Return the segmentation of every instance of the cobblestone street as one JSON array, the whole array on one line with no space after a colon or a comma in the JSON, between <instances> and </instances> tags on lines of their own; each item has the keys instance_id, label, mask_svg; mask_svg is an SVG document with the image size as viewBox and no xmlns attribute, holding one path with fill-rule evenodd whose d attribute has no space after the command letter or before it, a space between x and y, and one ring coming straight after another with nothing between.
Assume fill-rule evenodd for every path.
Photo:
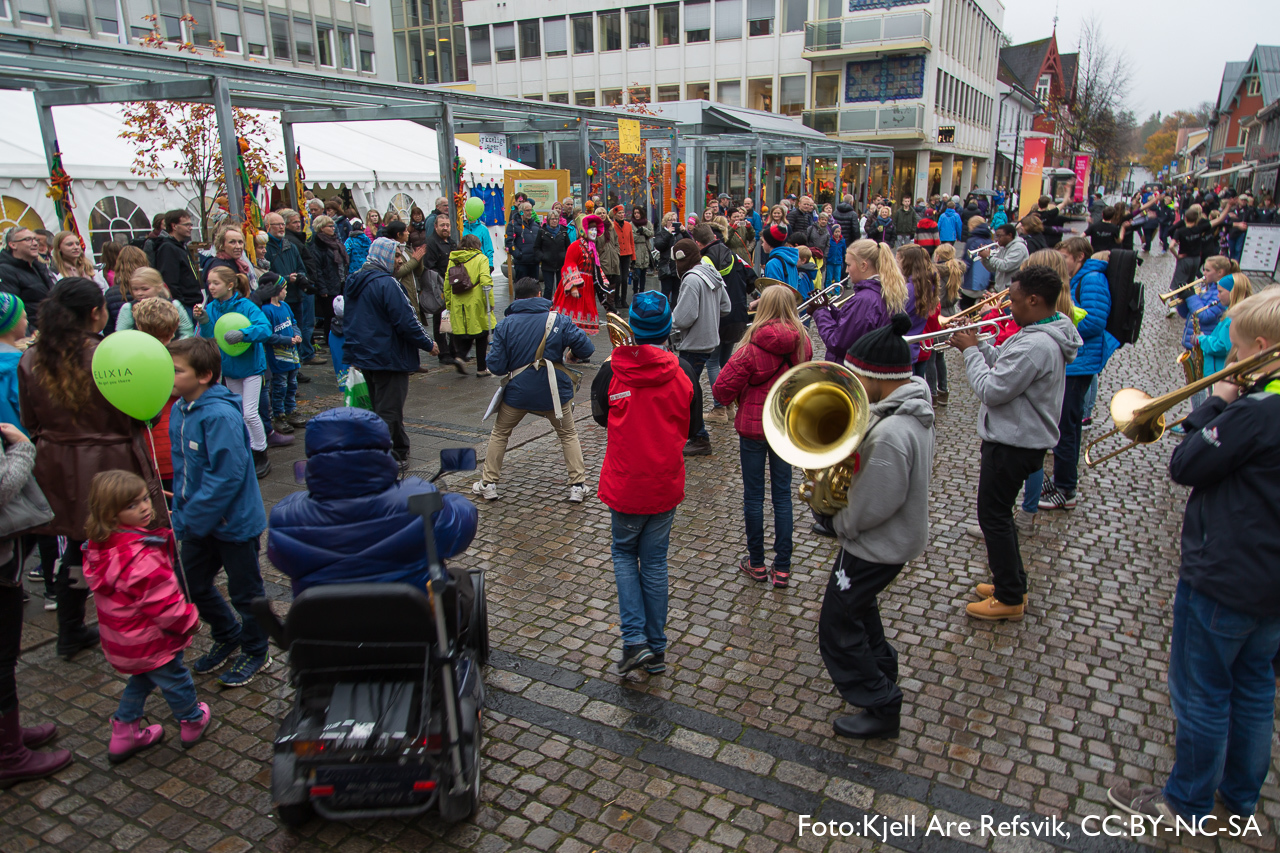
<instances>
[{"instance_id":1,"label":"cobblestone street","mask_svg":"<svg viewBox=\"0 0 1280 853\"><path fill-rule=\"evenodd\" d=\"M864 744L833 738L831 722L850 711L832 687L818 652L815 627L836 543L810 534L808 506L796 500L796 544L791 588L779 592L749 582L735 568L745 550L737 440L731 425L711 425L714 456L688 460L687 492L672 533L668 671L664 676L618 676L609 671L619 646L607 509L592 492L583 505L566 502L568 485L558 442L541 419L522 424L504 461L500 500L480 505L480 533L460 565L486 569L493 655L487 678L482 806L471 821L449 826L432 815L412 821L312 822L296 833L272 816L269 761L275 728L292 699L283 655L248 688L219 691L209 675L196 679L218 722L204 742L188 752L177 748L176 726L158 692L147 705L152 719L168 728L168 743L114 767L107 762L108 721L125 683L95 650L68 664L53 656L53 624L33 584L17 681L26 722L56 720L77 760L54 778L0 791L0 850L131 851L432 851L611 853L783 853L880 849L961 853L976 846L1003 853L1039 853L1056 847L1089 853L1131 850L1151 839L1086 837L1080 821L1109 812L1106 789L1119 780L1161 783L1173 763L1173 722L1165 680L1184 490L1167 479L1171 438L1083 471L1078 509L1041 515L1022 548L1032 580L1028 616L1020 623L979 623L963 615L975 583L990 580L982 541L970 537L978 472L977 406L955 352L949 355L950 405L938 411L929 547L881 598L886 634L899 653L904 705L901 738ZM412 380L408 415L416 467L429 471L439 447L474 443L483 454L489 424L479 424L495 385L440 369ZM1151 256L1141 270L1149 303L1139 344L1119 350L1101 378L1092 439L1110 427L1106 402L1122 386L1160 394L1184 383L1175 361L1181 330L1155 297L1173 273L1169 256ZM1155 842L1170 849L1275 850L1280 808L1280 746L1273 738L1272 767L1257 814L1262 836ZM1064 821L1058 838L925 835L929 821L1009 821L1016 816ZM798 815L817 821L916 820L913 834L833 839L798 834ZM591 368L584 379L576 411L592 486L605 450L605 432L588 417ZM295 446L280 452L262 493L270 505L295 489L291 462L302 457L300 432ZM289 587L264 554L264 577L283 610ZM455 474L441 482L468 495L474 474ZM335 402L317 391L312 408ZM193 649L209 645L205 627Z\"/></svg>"}]
</instances>

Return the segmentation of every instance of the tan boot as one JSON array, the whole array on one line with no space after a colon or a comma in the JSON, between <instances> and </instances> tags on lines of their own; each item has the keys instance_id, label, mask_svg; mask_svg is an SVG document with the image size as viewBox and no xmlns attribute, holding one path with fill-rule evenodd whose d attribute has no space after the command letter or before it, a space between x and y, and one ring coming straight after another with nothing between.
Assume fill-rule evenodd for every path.
<instances>
[{"instance_id":1,"label":"tan boot","mask_svg":"<svg viewBox=\"0 0 1280 853\"><path fill-rule=\"evenodd\" d=\"M970 604L965 608L969 616L986 621L1020 621L1023 617L1025 609L1025 604L1015 605L1005 605L993 596Z\"/></svg>"},{"instance_id":2,"label":"tan boot","mask_svg":"<svg viewBox=\"0 0 1280 853\"><path fill-rule=\"evenodd\" d=\"M994 598L995 590L994 584L988 583L978 583L975 588L975 592L981 599ZM1027 604L1028 594L1024 592L1023 599L1023 605Z\"/></svg>"},{"instance_id":3,"label":"tan boot","mask_svg":"<svg viewBox=\"0 0 1280 853\"><path fill-rule=\"evenodd\" d=\"M714 407L711 411L704 416L704 421L710 423L725 424L729 421L727 408L723 407Z\"/></svg>"}]
</instances>

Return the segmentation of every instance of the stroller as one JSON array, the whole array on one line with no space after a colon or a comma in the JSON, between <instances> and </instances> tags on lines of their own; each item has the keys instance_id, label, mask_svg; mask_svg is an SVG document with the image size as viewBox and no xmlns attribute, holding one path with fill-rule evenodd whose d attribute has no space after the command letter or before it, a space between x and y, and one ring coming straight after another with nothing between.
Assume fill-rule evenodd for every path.
<instances>
[{"instance_id":1,"label":"stroller","mask_svg":"<svg viewBox=\"0 0 1280 853\"><path fill-rule=\"evenodd\" d=\"M289 652L290 679L297 692L274 741L271 792L277 815L285 826L301 826L315 814L330 820L415 817L436 808L445 821L462 821L479 806L484 666L490 656L484 572L446 569L439 555L433 518L446 504L440 491L410 495L407 509L423 519L428 572L425 591L408 583L382 582L330 583L308 587L296 596L283 622L274 615L264 598L254 602L255 615L279 647ZM442 450L441 467L432 482L445 472L475 469L474 449Z\"/></svg>"}]
</instances>

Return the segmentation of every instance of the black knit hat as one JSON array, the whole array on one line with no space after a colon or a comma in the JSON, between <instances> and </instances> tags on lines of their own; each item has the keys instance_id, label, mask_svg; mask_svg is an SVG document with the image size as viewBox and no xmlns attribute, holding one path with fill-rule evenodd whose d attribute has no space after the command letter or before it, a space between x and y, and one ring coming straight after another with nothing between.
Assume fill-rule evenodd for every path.
<instances>
[{"instance_id":1,"label":"black knit hat","mask_svg":"<svg viewBox=\"0 0 1280 853\"><path fill-rule=\"evenodd\" d=\"M879 380L898 380L912 378L912 362L909 344L902 337L910 329L911 321L907 313L897 313L892 318L890 324L867 333L858 339L846 352L845 365L857 374Z\"/></svg>"},{"instance_id":2,"label":"black knit hat","mask_svg":"<svg viewBox=\"0 0 1280 853\"><path fill-rule=\"evenodd\" d=\"M761 235L763 240L769 247L774 248L784 245L787 241L788 234L788 230L787 226L776 223L765 225Z\"/></svg>"}]
</instances>

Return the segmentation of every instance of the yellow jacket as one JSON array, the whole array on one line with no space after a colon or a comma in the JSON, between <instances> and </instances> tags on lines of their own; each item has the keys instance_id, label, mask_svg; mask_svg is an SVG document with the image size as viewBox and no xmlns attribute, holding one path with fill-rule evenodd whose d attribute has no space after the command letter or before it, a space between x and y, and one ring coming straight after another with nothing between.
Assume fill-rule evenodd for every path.
<instances>
[{"instance_id":1,"label":"yellow jacket","mask_svg":"<svg viewBox=\"0 0 1280 853\"><path fill-rule=\"evenodd\" d=\"M475 286L462 295L454 294L447 278L443 287L452 333L462 335L476 335L494 328L492 289L493 285L488 260L482 251L470 249L459 249L450 253L449 266L462 265L466 268Z\"/></svg>"}]
</instances>

